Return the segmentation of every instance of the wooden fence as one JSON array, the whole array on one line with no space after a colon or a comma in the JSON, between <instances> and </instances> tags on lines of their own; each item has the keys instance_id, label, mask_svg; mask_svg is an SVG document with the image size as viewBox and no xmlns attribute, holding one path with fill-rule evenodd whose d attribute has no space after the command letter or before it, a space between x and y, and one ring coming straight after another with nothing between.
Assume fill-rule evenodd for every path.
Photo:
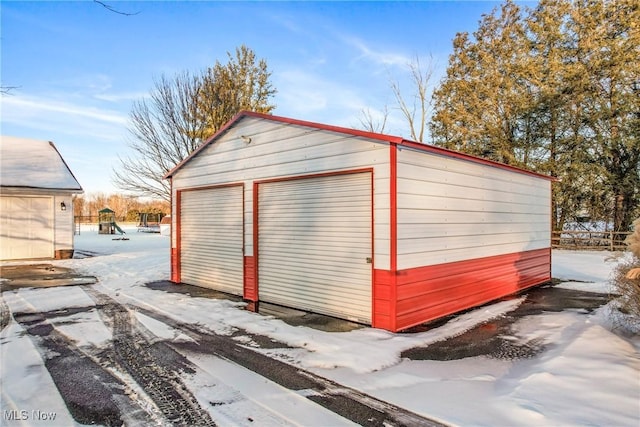
<instances>
[{"instance_id":1,"label":"wooden fence","mask_svg":"<svg viewBox=\"0 0 640 427\"><path fill-rule=\"evenodd\" d=\"M596 231L574 230L569 231L552 231L552 248L568 249L591 250L604 250L619 251L624 250L628 247L624 242L626 238L632 232Z\"/></svg>"}]
</instances>

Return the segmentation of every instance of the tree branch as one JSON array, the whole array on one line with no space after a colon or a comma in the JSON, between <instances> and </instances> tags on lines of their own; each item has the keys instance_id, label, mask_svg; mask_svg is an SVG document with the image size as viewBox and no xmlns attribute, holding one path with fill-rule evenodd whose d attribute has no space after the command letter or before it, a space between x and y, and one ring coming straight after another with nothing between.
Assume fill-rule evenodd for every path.
<instances>
[{"instance_id":1,"label":"tree branch","mask_svg":"<svg viewBox=\"0 0 640 427\"><path fill-rule=\"evenodd\" d=\"M129 13L120 11L105 3L99 0L92 0L96 3L102 6L106 9L114 13L126 16L132 16L136 15L140 13L140 11L133 13Z\"/></svg>"}]
</instances>

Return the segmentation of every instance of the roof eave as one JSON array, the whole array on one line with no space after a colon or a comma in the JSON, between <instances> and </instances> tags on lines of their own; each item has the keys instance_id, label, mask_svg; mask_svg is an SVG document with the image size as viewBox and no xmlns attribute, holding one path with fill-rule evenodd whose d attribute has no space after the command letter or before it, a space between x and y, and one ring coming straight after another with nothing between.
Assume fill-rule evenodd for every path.
<instances>
[{"instance_id":1,"label":"roof eave","mask_svg":"<svg viewBox=\"0 0 640 427\"><path fill-rule=\"evenodd\" d=\"M555 177L539 173L518 167L499 162L444 148L408 140L405 139L397 145L413 149L447 157L470 161L474 163L482 164L506 170L552 181L558 181L559 179Z\"/></svg>"},{"instance_id":2,"label":"roof eave","mask_svg":"<svg viewBox=\"0 0 640 427\"><path fill-rule=\"evenodd\" d=\"M7 191L27 191L50 192L66 193L79 194L83 194L84 190L80 187L81 188L74 188L38 187L32 186L10 185L0 185L0 193Z\"/></svg>"},{"instance_id":3,"label":"roof eave","mask_svg":"<svg viewBox=\"0 0 640 427\"><path fill-rule=\"evenodd\" d=\"M262 113L247 111L241 111L234 116L227 124L211 137L202 144L187 157L166 174L162 179L169 179L180 169L195 156L232 127L240 120L244 117L251 117L264 119L276 122L308 127L366 138L396 145L397 146L411 148L420 151L441 155L452 158L456 158L503 169L552 181L557 181L557 178L491 160L435 146L404 139L400 137L343 127L323 124Z\"/></svg>"},{"instance_id":4,"label":"roof eave","mask_svg":"<svg viewBox=\"0 0 640 427\"><path fill-rule=\"evenodd\" d=\"M164 176L163 179L169 179L180 169L201 151L218 138L225 133L244 117L251 117L269 120L275 122L308 127L329 131L347 134L376 140L388 143L400 143L403 139L399 137L337 126L323 124L315 122L301 120L268 114L249 111L244 110L238 113L221 129L203 143L187 157L179 163Z\"/></svg>"}]
</instances>

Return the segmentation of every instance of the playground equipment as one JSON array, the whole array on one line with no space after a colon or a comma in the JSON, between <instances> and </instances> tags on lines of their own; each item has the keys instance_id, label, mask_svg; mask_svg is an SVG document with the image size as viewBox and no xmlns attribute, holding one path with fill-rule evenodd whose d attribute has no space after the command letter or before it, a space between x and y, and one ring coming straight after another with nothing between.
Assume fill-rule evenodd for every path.
<instances>
[{"instance_id":1,"label":"playground equipment","mask_svg":"<svg viewBox=\"0 0 640 427\"><path fill-rule=\"evenodd\" d=\"M158 213L139 213L139 223L137 227L137 232L143 232L160 233L160 223L164 214Z\"/></svg>"},{"instance_id":2,"label":"playground equipment","mask_svg":"<svg viewBox=\"0 0 640 427\"><path fill-rule=\"evenodd\" d=\"M104 208L98 212L98 219L99 227L98 234L115 234L117 230L118 234L125 234L124 230L119 227L115 221L115 212L108 208Z\"/></svg>"}]
</instances>

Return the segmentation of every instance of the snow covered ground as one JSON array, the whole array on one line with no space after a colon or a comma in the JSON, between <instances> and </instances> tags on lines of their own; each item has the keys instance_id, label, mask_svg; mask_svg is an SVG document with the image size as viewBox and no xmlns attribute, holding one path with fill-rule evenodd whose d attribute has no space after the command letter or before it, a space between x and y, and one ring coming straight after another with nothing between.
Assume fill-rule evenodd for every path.
<instances>
[{"instance_id":1,"label":"snow covered ground","mask_svg":"<svg viewBox=\"0 0 640 427\"><path fill-rule=\"evenodd\" d=\"M325 332L300 326L291 326L278 319L243 310L242 305L226 300L207 299L149 289L144 283L169 278L169 238L156 234L135 233L135 228L128 231L129 240L112 240L112 236L98 235L95 229L85 229L76 239L76 249L98 252L99 256L53 262L99 278L96 288L118 301L154 311L181 321L204 326L219 334L229 334L238 330L270 337L292 347L287 349L260 350L268 355L419 414L454 425L522 426L579 425L636 426L640 424L640 335L618 328L610 318L610 304L590 313L579 310L552 312L521 318L513 327L514 339L535 339L545 344L545 350L535 357L511 360L477 357L448 361L415 361L401 358L401 351L457 336L477 325L515 309L524 298L489 305L461 315L437 328L421 333L399 334L368 328L344 332ZM209 386L213 378L227 385L227 392L242 396L234 412L222 413L210 408L211 417L220 425L247 424L245 413L252 412L252 425L337 425L350 423L301 396L296 396L243 368L215 358L193 358L192 362L200 368L184 380L198 400L211 401L211 393L221 393ZM56 413L55 425L75 425L48 373L41 356L18 323L13 321L0 334L2 410L28 411L24 425L42 425L36 417ZM609 292L607 281L616 259L611 253L558 251L553 253L553 276L566 282L558 286L597 292ZM7 290L2 296L12 312L31 310L49 311L67 307L86 307L94 304L79 287ZM57 319L57 328L76 341L79 348L100 348L108 343L110 332L95 312L90 310ZM160 339L173 341L190 339L166 324L137 313L137 319Z\"/></svg>"}]
</instances>

